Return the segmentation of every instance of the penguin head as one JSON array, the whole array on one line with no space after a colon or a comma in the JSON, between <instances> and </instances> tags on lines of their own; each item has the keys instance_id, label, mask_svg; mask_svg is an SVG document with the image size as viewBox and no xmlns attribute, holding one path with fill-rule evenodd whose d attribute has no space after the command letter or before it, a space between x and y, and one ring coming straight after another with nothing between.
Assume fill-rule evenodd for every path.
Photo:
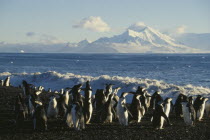
<instances>
[{"instance_id":1,"label":"penguin head","mask_svg":"<svg viewBox=\"0 0 210 140\"><path fill-rule=\"evenodd\" d=\"M144 91L146 89L140 86L138 86L136 93L138 94L142 94Z\"/></svg>"},{"instance_id":2,"label":"penguin head","mask_svg":"<svg viewBox=\"0 0 210 140\"><path fill-rule=\"evenodd\" d=\"M77 84L79 85L75 85L73 88L77 89L77 90L81 88L82 86L82 84Z\"/></svg>"},{"instance_id":3,"label":"penguin head","mask_svg":"<svg viewBox=\"0 0 210 140\"><path fill-rule=\"evenodd\" d=\"M195 98L192 96L187 97L191 100L193 100Z\"/></svg>"},{"instance_id":4,"label":"penguin head","mask_svg":"<svg viewBox=\"0 0 210 140\"><path fill-rule=\"evenodd\" d=\"M209 99L204 97L203 97L202 100L204 102L205 102Z\"/></svg>"},{"instance_id":5,"label":"penguin head","mask_svg":"<svg viewBox=\"0 0 210 140\"><path fill-rule=\"evenodd\" d=\"M35 107L42 106L43 105L41 101L34 100L36 101L34 101Z\"/></svg>"},{"instance_id":6,"label":"penguin head","mask_svg":"<svg viewBox=\"0 0 210 140\"><path fill-rule=\"evenodd\" d=\"M39 86L38 90L43 91L44 89L44 87L43 86Z\"/></svg>"},{"instance_id":7,"label":"penguin head","mask_svg":"<svg viewBox=\"0 0 210 140\"><path fill-rule=\"evenodd\" d=\"M36 90L35 93L37 95L41 94L43 92L40 90Z\"/></svg>"},{"instance_id":8,"label":"penguin head","mask_svg":"<svg viewBox=\"0 0 210 140\"><path fill-rule=\"evenodd\" d=\"M164 101L166 103L168 103L172 101L172 98L167 97Z\"/></svg>"},{"instance_id":9,"label":"penguin head","mask_svg":"<svg viewBox=\"0 0 210 140\"><path fill-rule=\"evenodd\" d=\"M106 91L111 92L112 92L112 88L114 84L106 84Z\"/></svg>"},{"instance_id":10,"label":"penguin head","mask_svg":"<svg viewBox=\"0 0 210 140\"><path fill-rule=\"evenodd\" d=\"M52 100L56 99L56 96L54 95L53 94L50 98L50 100Z\"/></svg>"},{"instance_id":11,"label":"penguin head","mask_svg":"<svg viewBox=\"0 0 210 140\"><path fill-rule=\"evenodd\" d=\"M120 97L121 98L125 98L125 96L126 96L130 93L126 92L123 92Z\"/></svg>"},{"instance_id":12,"label":"penguin head","mask_svg":"<svg viewBox=\"0 0 210 140\"><path fill-rule=\"evenodd\" d=\"M24 80L23 79L22 84L24 87L27 85L27 82Z\"/></svg>"},{"instance_id":13,"label":"penguin head","mask_svg":"<svg viewBox=\"0 0 210 140\"><path fill-rule=\"evenodd\" d=\"M162 92L160 89L156 91L158 93L156 94L161 94Z\"/></svg>"},{"instance_id":14,"label":"penguin head","mask_svg":"<svg viewBox=\"0 0 210 140\"><path fill-rule=\"evenodd\" d=\"M118 87L114 89L113 93L116 95L117 95L118 91L122 88L120 87Z\"/></svg>"},{"instance_id":15,"label":"penguin head","mask_svg":"<svg viewBox=\"0 0 210 140\"><path fill-rule=\"evenodd\" d=\"M201 95L197 95L196 100L198 101L202 101L203 97Z\"/></svg>"},{"instance_id":16,"label":"penguin head","mask_svg":"<svg viewBox=\"0 0 210 140\"><path fill-rule=\"evenodd\" d=\"M86 88L90 88L90 82L89 79L86 83Z\"/></svg>"},{"instance_id":17,"label":"penguin head","mask_svg":"<svg viewBox=\"0 0 210 140\"><path fill-rule=\"evenodd\" d=\"M143 95L138 94L136 97L137 100L139 100L139 98Z\"/></svg>"},{"instance_id":18,"label":"penguin head","mask_svg":"<svg viewBox=\"0 0 210 140\"><path fill-rule=\"evenodd\" d=\"M185 95L183 95L183 101L185 102L189 102L189 98Z\"/></svg>"}]
</instances>

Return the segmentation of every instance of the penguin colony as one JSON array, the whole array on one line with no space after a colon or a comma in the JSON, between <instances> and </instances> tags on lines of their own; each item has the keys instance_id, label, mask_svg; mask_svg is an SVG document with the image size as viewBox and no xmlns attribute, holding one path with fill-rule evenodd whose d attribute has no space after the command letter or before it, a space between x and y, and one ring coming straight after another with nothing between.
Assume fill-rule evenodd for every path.
<instances>
[{"instance_id":1,"label":"penguin colony","mask_svg":"<svg viewBox=\"0 0 210 140\"><path fill-rule=\"evenodd\" d=\"M208 98L198 95L195 99L192 96L188 97L181 93L177 98L174 105L172 102L172 98L163 99L160 94L160 91L156 91L152 96L147 91L147 90L139 86L135 92L122 92L119 97L117 94L121 87L113 88L114 84L106 84L105 89L97 89L95 94L93 96L92 88L89 81L87 81L85 87L81 83L70 88L61 89L60 92L56 91L52 94L51 89L48 89L49 97L47 104L40 98L40 94L43 93L44 87L40 86L38 88L24 80L23 79L21 87L23 92L21 93L17 93L15 100L15 106L14 108L17 127L21 127L25 119L31 119L33 123L33 130L47 130L47 121L52 118L56 119L59 117L63 119L68 127L72 127L76 130L84 130L86 125L90 123L93 115L93 110L96 110L96 123L111 123L114 121L118 121L120 125L127 126L132 122L141 123L141 120L147 112L149 108L152 110L151 120L152 124L155 129L163 129L165 123L168 125L172 125L170 122L170 114L173 110L178 118L183 119L185 124L189 126L194 126L196 121L201 121L204 116L204 111L206 111L207 117L210 117L210 101ZM10 79L8 76L5 80L1 80L1 86L10 86ZM126 103L126 95L133 95L131 104ZM85 95L82 95L82 90Z\"/></svg>"}]
</instances>

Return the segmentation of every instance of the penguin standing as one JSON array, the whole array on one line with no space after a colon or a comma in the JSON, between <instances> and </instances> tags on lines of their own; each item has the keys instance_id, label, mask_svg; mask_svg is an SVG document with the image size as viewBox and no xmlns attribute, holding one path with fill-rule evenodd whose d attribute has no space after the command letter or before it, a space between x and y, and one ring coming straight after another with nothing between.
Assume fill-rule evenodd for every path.
<instances>
[{"instance_id":1,"label":"penguin standing","mask_svg":"<svg viewBox=\"0 0 210 140\"><path fill-rule=\"evenodd\" d=\"M8 76L4 81L4 85L2 85L7 87L10 86L10 77Z\"/></svg>"},{"instance_id":2,"label":"penguin standing","mask_svg":"<svg viewBox=\"0 0 210 140\"><path fill-rule=\"evenodd\" d=\"M81 103L77 102L76 102L72 104L71 113L73 123L75 131L76 130L86 129L85 128L85 122L83 112L83 107Z\"/></svg>"},{"instance_id":3,"label":"penguin standing","mask_svg":"<svg viewBox=\"0 0 210 140\"><path fill-rule=\"evenodd\" d=\"M33 122L34 130L38 129L37 128L41 130L47 130L47 116L43 105L42 102L36 101L35 102L35 111L33 115Z\"/></svg>"},{"instance_id":4,"label":"penguin standing","mask_svg":"<svg viewBox=\"0 0 210 140\"><path fill-rule=\"evenodd\" d=\"M56 98L57 97L53 96L51 97L50 98L50 99L47 111L47 117L50 118L57 118L58 112L58 110Z\"/></svg>"},{"instance_id":5,"label":"penguin standing","mask_svg":"<svg viewBox=\"0 0 210 140\"><path fill-rule=\"evenodd\" d=\"M151 100L151 105L149 106L151 106L153 110L155 110L156 104L159 102L163 102L163 99L160 94L160 91L157 91L152 95Z\"/></svg>"},{"instance_id":6,"label":"penguin standing","mask_svg":"<svg viewBox=\"0 0 210 140\"><path fill-rule=\"evenodd\" d=\"M102 110L102 122L105 123L112 123L113 117L113 112L112 114L113 108L113 107L111 103L111 102L113 98L114 94L109 94L108 99L104 105L103 109Z\"/></svg>"},{"instance_id":7,"label":"penguin standing","mask_svg":"<svg viewBox=\"0 0 210 140\"><path fill-rule=\"evenodd\" d=\"M29 95L28 100L28 107L29 113L32 117L35 111L35 104L36 106L35 101L41 101L40 98L36 93L36 90L34 93Z\"/></svg>"},{"instance_id":8,"label":"penguin standing","mask_svg":"<svg viewBox=\"0 0 210 140\"><path fill-rule=\"evenodd\" d=\"M138 94L134 94L130 108L131 112L131 113L133 117L132 116L133 121L137 121L137 123L140 123L141 120L144 115L145 109L142 105L140 100L140 96L142 95Z\"/></svg>"},{"instance_id":9,"label":"penguin standing","mask_svg":"<svg viewBox=\"0 0 210 140\"><path fill-rule=\"evenodd\" d=\"M203 97L200 104L199 108L197 112L197 117L198 121L201 121L203 117L205 108L205 104L208 99L208 98Z\"/></svg>"},{"instance_id":10,"label":"penguin standing","mask_svg":"<svg viewBox=\"0 0 210 140\"><path fill-rule=\"evenodd\" d=\"M86 82L85 93L84 108L85 122L87 125L90 121L92 116L93 109L92 102L92 97L91 99L92 95L92 90L90 84L90 82L88 81Z\"/></svg>"},{"instance_id":11,"label":"penguin standing","mask_svg":"<svg viewBox=\"0 0 210 140\"><path fill-rule=\"evenodd\" d=\"M116 115L118 100L119 102L119 98L117 94L118 92L121 88L122 87L116 87L118 88L114 88L113 92L114 96L112 102L113 111L112 112L114 116L113 117L116 121L117 118L117 113Z\"/></svg>"},{"instance_id":12,"label":"penguin standing","mask_svg":"<svg viewBox=\"0 0 210 140\"><path fill-rule=\"evenodd\" d=\"M147 106L147 99L146 95L144 91L141 91L140 96L141 94L140 99L141 104L143 107L144 108L142 114L143 112L143 116L148 109Z\"/></svg>"},{"instance_id":13,"label":"penguin standing","mask_svg":"<svg viewBox=\"0 0 210 140\"><path fill-rule=\"evenodd\" d=\"M117 116L120 124L126 126L128 125L128 113L129 111L127 107L126 106L126 101L125 96L126 96L130 93L123 92L120 97L117 105Z\"/></svg>"},{"instance_id":14,"label":"penguin standing","mask_svg":"<svg viewBox=\"0 0 210 140\"><path fill-rule=\"evenodd\" d=\"M96 111L96 116L97 122L101 122L102 120L102 114L103 108L106 102L106 97L104 93L104 90L102 89L97 89L96 91L95 98L94 103L95 101Z\"/></svg>"},{"instance_id":15,"label":"penguin standing","mask_svg":"<svg viewBox=\"0 0 210 140\"><path fill-rule=\"evenodd\" d=\"M186 100L185 99L181 102L182 106L182 109L184 121L186 124L187 125L193 126L195 123L195 111L192 104Z\"/></svg>"},{"instance_id":16,"label":"penguin standing","mask_svg":"<svg viewBox=\"0 0 210 140\"><path fill-rule=\"evenodd\" d=\"M164 102L159 102L157 103L156 104L155 109L153 113L153 117L152 122L154 128L159 129L163 129L164 120L165 119L169 125L171 125L169 119L164 112L163 103ZM163 117L164 119L160 119Z\"/></svg>"},{"instance_id":17,"label":"penguin standing","mask_svg":"<svg viewBox=\"0 0 210 140\"><path fill-rule=\"evenodd\" d=\"M69 93L70 93L70 89L68 88L66 88L64 94L59 94L58 102L58 106L59 114L60 116L64 116L64 118L68 109L69 104L71 104L71 100L70 102L71 99Z\"/></svg>"},{"instance_id":18,"label":"penguin standing","mask_svg":"<svg viewBox=\"0 0 210 140\"><path fill-rule=\"evenodd\" d=\"M199 115L198 112L200 108L202 103L202 98L204 98L200 95L198 95L195 100L193 106L195 110L196 114L196 120L197 120Z\"/></svg>"},{"instance_id":19,"label":"penguin standing","mask_svg":"<svg viewBox=\"0 0 210 140\"><path fill-rule=\"evenodd\" d=\"M81 86L82 88L82 84L78 84L80 85L76 85L72 88L71 92L73 97L72 103L68 109L66 115L66 122L69 127L71 127L71 125L73 125L75 129L76 130L85 129L85 125L84 112L84 105L82 97L80 93L79 94L80 90Z\"/></svg>"},{"instance_id":20,"label":"penguin standing","mask_svg":"<svg viewBox=\"0 0 210 140\"><path fill-rule=\"evenodd\" d=\"M171 108L171 104L172 98L166 98L164 101L163 105L164 109L163 107L164 112L169 119L169 115ZM164 123L164 119L165 118L161 117L161 122L163 122L162 126Z\"/></svg>"},{"instance_id":21,"label":"penguin standing","mask_svg":"<svg viewBox=\"0 0 210 140\"><path fill-rule=\"evenodd\" d=\"M164 113L165 113L168 118L169 116L169 115L171 108L171 104L172 98L166 98L164 101Z\"/></svg>"},{"instance_id":22,"label":"penguin standing","mask_svg":"<svg viewBox=\"0 0 210 140\"><path fill-rule=\"evenodd\" d=\"M182 106L182 104L181 104L184 99L185 97L186 99L186 96L182 94L179 94L179 95L176 100L175 103L174 107L175 111L176 117L179 118L183 117Z\"/></svg>"},{"instance_id":23,"label":"penguin standing","mask_svg":"<svg viewBox=\"0 0 210 140\"><path fill-rule=\"evenodd\" d=\"M146 99L144 91L144 88L143 88L139 86L136 92L128 92L134 94L130 107L131 114L133 115L132 119L133 121L137 121L138 124L141 120L141 119L144 115L147 108L146 105ZM143 96L145 97L140 97Z\"/></svg>"}]
</instances>

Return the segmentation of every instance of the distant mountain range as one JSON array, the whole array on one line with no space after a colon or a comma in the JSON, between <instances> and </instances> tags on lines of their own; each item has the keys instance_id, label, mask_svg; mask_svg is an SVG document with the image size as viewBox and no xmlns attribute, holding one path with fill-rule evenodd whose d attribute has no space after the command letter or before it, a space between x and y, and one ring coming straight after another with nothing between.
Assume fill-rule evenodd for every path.
<instances>
[{"instance_id":1,"label":"distant mountain range","mask_svg":"<svg viewBox=\"0 0 210 140\"><path fill-rule=\"evenodd\" d=\"M210 33L197 34L195 33L184 33L186 34L182 34L178 36L174 37L178 42L180 42L185 45L189 46L193 48L209 51L210 51Z\"/></svg>"},{"instance_id":2,"label":"distant mountain range","mask_svg":"<svg viewBox=\"0 0 210 140\"><path fill-rule=\"evenodd\" d=\"M173 38L167 35L162 33L157 30L143 24L134 24L128 28L122 34L111 37L110 38L106 37L100 38L94 42L90 42L86 40L81 41L78 43L72 43L50 44L14 44L0 43L0 52L12 52L43 53L197 53L210 52L210 34L184 34L177 36Z\"/></svg>"}]
</instances>

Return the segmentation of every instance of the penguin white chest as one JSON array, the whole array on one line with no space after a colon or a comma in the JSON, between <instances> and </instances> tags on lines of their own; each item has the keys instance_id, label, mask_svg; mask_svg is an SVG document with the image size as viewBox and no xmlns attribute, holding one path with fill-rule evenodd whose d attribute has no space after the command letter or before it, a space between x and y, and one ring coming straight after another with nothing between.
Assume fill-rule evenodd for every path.
<instances>
[{"instance_id":1,"label":"penguin white chest","mask_svg":"<svg viewBox=\"0 0 210 140\"><path fill-rule=\"evenodd\" d=\"M120 124L124 125L128 125L128 112L129 111L125 110L125 106L126 102L124 98L120 98L118 103L117 106L117 114L119 121Z\"/></svg>"},{"instance_id":2,"label":"penguin white chest","mask_svg":"<svg viewBox=\"0 0 210 140\"><path fill-rule=\"evenodd\" d=\"M170 110L171 106L170 108L170 103L167 103L165 106L164 111L167 117L169 117Z\"/></svg>"},{"instance_id":3,"label":"penguin white chest","mask_svg":"<svg viewBox=\"0 0 210 140\"><path fill-rule=\"evenodd\" d=\"M161 115L160 125L160 129L163 129L164 121L164 119ZM162 105L163 110L164 112L164 109Z\"/></svg>"},{"instance_id":4,"label":"penguin white chest","mask_svg":"<svg viewBox=\"0 0 210 140\"><path fill-rule=\"evenodd\" d=\"M53 99L49 102L49 104L47 112L47 116L50 117L57 117L58 111L57 106L57 102L55 98Z\"/></svg>"},{"instance_id":5,"label":"penguin white chest","mask_svg":"<svg viewBox=\"0 0 210 140\"><path fill-rule=\"evenodd\" d=\"M191 113L189 112L189 108L187 107L187 103L182 103L182 107L184 122L188 125L193 125L193 122L191 118Z\"/></svg>"},{"instance_id":6,"label":"penguin white chest","mask_svg":"<svg viewBox=\"0 0 210 140\"><path fill-rule=\"evenodd\" d=\"M203 103L198 111L197 116L197 117L200 122L202 118L203 118L205 106L205 103Z\"/></svg>"},{"instance_id":7,"label":"penguin white chest","mask_svg":"<svg viewBox=\"0 0 210 140\"><path fill-rule=\"evenodd\" d=\"M80 129L79 124L79 116L77 114L79 113L77 111L79 110L76 110L76 105L73 105L72 110L71 108L71 112L73 123L75 130L79 130Z\"/></svg>"},{"instance_id":8,"label":"penguin white chest","mask_svg":"<svg viewBox=\"0 0 210 140\"><path fill-rule=\"evenodd\" d=\"M4 86L9 86L10 82L10 78L9 76L6 80L6 85Z\"/></svg>"}]
</instances>

